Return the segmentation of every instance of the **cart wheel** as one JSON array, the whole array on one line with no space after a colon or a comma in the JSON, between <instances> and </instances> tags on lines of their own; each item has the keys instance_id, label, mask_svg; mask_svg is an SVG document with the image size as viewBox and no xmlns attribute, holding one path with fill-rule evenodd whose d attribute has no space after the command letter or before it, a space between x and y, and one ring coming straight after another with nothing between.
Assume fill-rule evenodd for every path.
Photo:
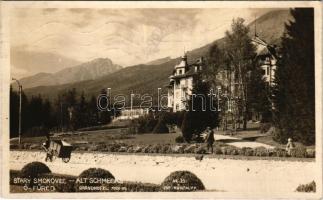
<instances>
[{"instance_id":1,"label":"cart wheel","mask_svg":"<svg viewBox=\"0 0 323 200\"><path fill-rule=\"evenodd\" d=\"M66 163L69 162L70 158L68 157L64 157L66 158L62 158L62 161Z\"/></svg>"}]
</instances>

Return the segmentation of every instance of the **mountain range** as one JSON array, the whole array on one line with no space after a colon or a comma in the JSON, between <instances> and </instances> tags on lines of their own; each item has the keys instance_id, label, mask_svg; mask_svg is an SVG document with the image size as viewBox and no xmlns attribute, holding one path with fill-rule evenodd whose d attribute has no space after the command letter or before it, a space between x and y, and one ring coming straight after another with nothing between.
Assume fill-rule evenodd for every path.
<instances>
[{"instance_id":1,"label":"mountain range","mask_svg":"<svg viewBox=\"0 0 323 200\"><path fill-rule=\"evenodd\" d=\"M124 68L120 68L120 66L114 66L112 70L107 74L101 73L101 76L93 76L89 81L76 76L77 72L72 73L75 75L67 75L80 82L61 84L65 82L62 81L50 86L38 86L24 90L27 95L35 95L40 94L46 98L53 99L57 97L57 95L69 89L76 88L77 91L84 91L87 96L98 95L101 89L106 88L111 88L112 92L112 96L116 94L124 94L129 95L132 90L135 93L156 95L159 87L165 89L164 86L168 84L169 78L175 65L179 62L180 58L175 58L173 59L166 57L144 64L132 66ZM257 35L270 44L279 44L280 39L284 32L284 25L292 18L288 10L275 10L267 13L257 19L256 24ZM194 61L202 56L207 56L210 48L214 44L218 44L220 47L224 41L223 37L209 44L191 51L187 52L188 58L188 62ZM253 36L255 28L255 22L248 24L251 36ZM84 65L90 67L90 63ZM71 71L67 69L66 73Z\"/></svg>"},{"instance_id":2,"label":"mountain range","mask_svg":"<svg viewBox=\"0 0 323 200\"><path fill-rule=\"evenodd\" d=\"M89 80L94 80L101 77L109 74L121 69L122 67L118 65L113 63L109 58L99 58L91 61L74 66L63 69L55 73L39 73L35 75L27 77L20 79L20 83L22 84L24 88L31 88L39 86L47 86L58 85Z\"/></svg>"}]
</instances>

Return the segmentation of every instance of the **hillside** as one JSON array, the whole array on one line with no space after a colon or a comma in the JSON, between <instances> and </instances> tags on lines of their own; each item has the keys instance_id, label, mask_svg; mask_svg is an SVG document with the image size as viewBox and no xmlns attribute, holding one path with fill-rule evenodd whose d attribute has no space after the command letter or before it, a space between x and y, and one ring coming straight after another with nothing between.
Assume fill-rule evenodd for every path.
<instances>
[{"instance_id":1,"label":"hillside","mask_svg":"<svg viewBox=\"0 0 323 200\"><path fill-rule=\"evenodd\" d=\"M288 22L288 21L292 19L292 17L289 12L290 11L285 9L283 10L277 10L269 12L262 16L256 20L256 27L257 35L262 39L267 42L271 44L279 44L280 42L280 36L282 36L285 29L285 28L284 24ZM253 22L249 24L250 32L253 37L255 30L255 22Z\"/></svg>"},{"instance_id":2,"label":"hillside","mask_svg":"<svg viewBox=\"0 0 323 200\"><path fill-rule=\"evenodd\" d=\"M79 92L83 90L88 98L93 95L96 97L103 88L111 88L112 95L122 94L129 97L131 90L135 93L156 95L158 91L158 88L163 88L165 91L165 87L168 83L168 78L172 70L174 65L177 63L177 59L173 59L168 62L158 65L140 65L124 68L120 70L102 77L95 80L91 80L74 83L70 84L66 84L55 86L42 86L31 88L24 91L28 95L34 95L41 94L51 100L55 99L58 95L69 89L76 88Z\"/></svg>"},{"instance_id":3,"label":"hillside","mask_svg":"<svg viewBox=\"0 0 323 200\"><path fill-rule=\"evenodd\" d=\"M125 94L129 96L132 91L142 94L146 93L156 95L157 93L157 89L166 85L169 81L168 77L171 75L174 65L179 62L179 57L160 64L152 62L152 64L138 65L124 68L115 72L101 77L94 80L84 81L76 83L53 86L44 86L31 88L24 91L29 95L42 94L42 95L51 99L56 98L58 94L63 92L68 89L75 88L79 91L84 91L88 97L92 95L97 96L101 89L106 88L111 88L113 96L117 94ZM278 42L284 31L284 23L290 19L290 15L288 10L279 10L270 12L257 19L257 32L260 37L268 42ZM221 38L212 43L188 52L188 56L189 62L191 62L202 56L206 56L212 44L217 43L221 47L225 39ZM251 31L253 26L253 22L249 26ZM250 35L255 33L252 30ZM162 58L161 61L165 61Z\"/></svg>"},{"instance_id":4,"label":"hillside","mask_svg":"<svg viewBox=\"0 0 323 200\"><path fill-rule=\"evenodd\" d=\"M146 65L159 65L167 62L171 60L171 57L164 57L166 58L162 58L151 61L145 64Z\"/></svg>"},{"instance_id":5,"label":"hillside","mask_svg":"<svg viewBox=\"0 0 323 200\"><path fill-rule=\"evenodd\" d=\"M89 80L93 80L103 76L114 72L122 68L122 67L113 63L110 59L106 58L99 58L88 62L71 67L63 69L55 73L39 73L35 75L24 78L23 77L20 81L24 88L30 88L40 86L45 86L58 85Z\"/></svg>"}]
</instances>

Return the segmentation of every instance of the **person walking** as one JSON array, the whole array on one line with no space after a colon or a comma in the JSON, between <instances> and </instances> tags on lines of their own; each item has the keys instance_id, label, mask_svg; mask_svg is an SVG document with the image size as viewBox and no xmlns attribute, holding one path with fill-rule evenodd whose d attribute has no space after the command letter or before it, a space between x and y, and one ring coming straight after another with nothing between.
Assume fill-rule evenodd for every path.
<instances>
[{"instance_id":1,"label":"person walking","mask_svg":"<svg viewBox=\"0 0 323 200\"><path fill-rule=\"evenodd\" d=\"M206 130L207 135L206 136L207 150L208 152L211 148L211 153L213 153L213 145L215 141L214 134L213 130L209 127L207 127Z\"/></svg>"},{"instance_id":2,"label":"person walking","mask_svg":"<svg viewBox=\"0 0 323 200\"><path fill-rule=\"evenodd\" d=\"M48 160L52 162L53 156L53 154L49 148L50 146L50 140L51 142L50 137L49 135L46 135L46 139L45 143L42 144L44 145L42 145L46 152L46 156L45 161L46 163Z\"/></svg>"}]
</instances>

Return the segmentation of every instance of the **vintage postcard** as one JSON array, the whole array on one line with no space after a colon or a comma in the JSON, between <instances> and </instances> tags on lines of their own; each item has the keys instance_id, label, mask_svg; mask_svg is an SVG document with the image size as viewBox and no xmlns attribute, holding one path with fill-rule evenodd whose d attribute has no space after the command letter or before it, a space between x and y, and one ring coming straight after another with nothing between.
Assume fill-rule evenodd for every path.
<instances>
[{"instance_id":1,"label":"vintage postcard","mask_svg":"<svg viewBox=\"0 0 323 200\"><path fill-rule=\"evenodd\" d=\"M322 199L322 2L162 2L51 2L5 1L1 4L1 94L1 195L6 198L79 198L144 199L149 198L164 199L257 198Z\"/></svg>"}]
</instances>

